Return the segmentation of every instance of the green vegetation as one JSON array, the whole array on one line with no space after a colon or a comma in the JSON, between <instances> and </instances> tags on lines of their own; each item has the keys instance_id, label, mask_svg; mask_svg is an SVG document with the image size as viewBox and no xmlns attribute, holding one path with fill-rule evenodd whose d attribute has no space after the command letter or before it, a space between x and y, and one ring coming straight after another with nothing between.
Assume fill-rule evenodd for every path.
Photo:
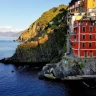
<instances>
[{"instance_id":1,"label":"green vegetation","mask_svg":"<svg viewBox=\"0 0 96 96\"><path fill-rule=\"evenodd\" d=\"M51 29L56 29L57 26L54 24L52 24L51 27Z\"/></svg>"},{"instance_id":2,"label":"green vegetation","mask_svg":"<svg viewBox=\"0 0 96 96\"><path fill-rule=\"evenodd\" d=\"M61 58L68 61L68 58L66 57Z\"/></svg>"},{"instance_id":3,"label":"green vegetation","mask_svg":"<svg viewBox=\"0 0 96 96\"><path fill-rule=\"evenodd\" d=\"M85 66L86 65L82 62L80 65L81 68L84 68Z\"/></svg>"},{"instance_id":4,"label":"green vegetation","mask_svg":"<svg viewBox=\"0 0 96 96\"><path fill-rule=\"evenodd\" d=\"M64 12L67 7L68 6L63 5L60 5L59 7L54 7L48 11L44 13L43 14L37 21L39 21L42 25L43 23L43 27L45 24L45 27L47 23L48 24L51 20L52 22L53 18L57 17L57 16L59 13L64 13L60 11L60 9L64 9ZM64 15L65 14L63 14L63 15ZM61 18L60 17L60 19L61 19Z\"/></svg>"}]
</instances>

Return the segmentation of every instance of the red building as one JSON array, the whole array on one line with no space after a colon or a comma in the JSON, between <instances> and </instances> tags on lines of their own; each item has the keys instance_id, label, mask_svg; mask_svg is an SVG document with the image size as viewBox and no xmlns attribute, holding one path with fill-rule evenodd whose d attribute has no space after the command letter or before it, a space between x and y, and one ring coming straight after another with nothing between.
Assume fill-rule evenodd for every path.
<instances>
[{"instance_id":1,"label":"red building","mask_svg":"<svg viewBox=\"0 0 96 96\"><path fill-rule=\"evenodd\" d=\"M73 54L74 52L75 56L80 57L96 57L96 20L76 20L78 21L74 21L74 33L72 34L71 35L70 39L71 47L73 51Z\"/></svg>"}]
</instances>

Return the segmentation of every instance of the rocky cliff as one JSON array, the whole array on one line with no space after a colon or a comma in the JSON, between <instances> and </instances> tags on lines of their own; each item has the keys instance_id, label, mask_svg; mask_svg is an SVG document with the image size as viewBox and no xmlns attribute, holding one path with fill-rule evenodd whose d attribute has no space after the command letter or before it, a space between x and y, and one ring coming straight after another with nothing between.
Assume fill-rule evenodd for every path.
<instances>
[{"instance_id":1,"label":"rocky cliff","mask_svg":"<svg viewBox=\"0 0 96 96\"><path fill-rule=\"evenodd\" d=\"M60 59L62 55L62 53L66 51L66 36L67 30L66 25L66 21L64 17L66 14L66 6L64 5L60 5L59 7L55 7L46 12L36 21L26 30L20 35L18 41L23 41L23 44L18 45L18 46L15 53L11 58L5 59L2 61L6 62L19 63L17 62L24 63L36 63L49 62L53 60L54 58L58 61L57 59ZM60 58L57 58L58 57Z\"/></svg>"},{"instance_id":2,"label":"rocky cliff","mask_svg":"<svg viewBox=\"0 0 96 96\"><path fill-rule=\"evenodd\" d=\"M47 64L47 65L43 67L42 71L39 76L41 77L39 78L44 77L52 79L69 80L80 80L87 79L91 79L95 78L96 80L96 59L94 58L89 58L91 59L85 58L86 59L79 58L75 58L63 57L61 61L57 63L53 63Z\"/></svg>"}]
</instances>

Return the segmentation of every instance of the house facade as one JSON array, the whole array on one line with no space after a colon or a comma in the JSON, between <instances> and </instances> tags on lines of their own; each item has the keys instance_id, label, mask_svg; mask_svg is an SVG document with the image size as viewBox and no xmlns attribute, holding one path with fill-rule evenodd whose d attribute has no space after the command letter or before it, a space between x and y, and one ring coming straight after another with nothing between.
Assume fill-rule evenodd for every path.
<instances>
[{"instance_id":1,"label":"house facade","mask_svg":"<svg viewBox=\"0 0 96 96\"><path fill-rule=\"evenodd\" d=\"M69 53L71 49L71 51L74 55L74 56L83 58L84 57L88 58L91 57L96 57L96 0L71 0L71 2L69 4L67 16L67 24L69 27L67 33L68 31L68 35L69 39L67 41L68 44L67 45L68 51Z\"/></svg>"},{"instance_id":2,"label":"house facade","mask_svg":"<svg viewBox=\"0 0 96 96\"><path fill-rule=\"evenodd\" d=\"M71 34L70 39L71 48L72 48L74 54L78 57L96 57L96 21L94 20L78 20L74 21L74 34Z\"/></svg>"}]
</instances>

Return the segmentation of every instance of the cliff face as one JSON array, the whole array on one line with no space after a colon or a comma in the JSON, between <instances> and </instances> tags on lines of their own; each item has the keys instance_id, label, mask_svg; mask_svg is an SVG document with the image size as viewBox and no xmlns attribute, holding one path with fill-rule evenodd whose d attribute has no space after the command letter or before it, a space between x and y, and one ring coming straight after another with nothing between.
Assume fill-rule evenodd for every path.
<instances>
[{"instance_id":1,"label":"cliff face","mask_svg":"<svg viewBox=\"0 0 96 96\"><path fill-rule=\"evenodd\" d=\"M11 59L12 61L17 62L27 62L31 63L29 62L36 63L45 62L49 62L59 55L60 55L64 52L62 51L66 51L66 49L67 48L63 49L64 45L66 42L66 32L65 28L61 27L57 30L56 28L53 32L54 33L47 34L49 35L44 35L44 37L41 37L40 40L36 41L33 41L19 45L14 55Z\"/></svg>"},{"instance_id":2,"label":"cliff face","mask_svg":"<svg viewBox=\"0 0 96 96\"><path fill-rule=\"evenodd\" d=\"M55 58L59 56L60 59L62 54L65 50L66 52L66 34L67 30L66 25L66 20L64 20L64 15L66 15L66 6L64 5L60 5L59 7L53 8L46 12L36 21L26 30L20 35L18 41L23 41L23 44L20 44L17 48L15 53L11 58L7 59L7 61L15 63L21 62L24 63L36 63L49 62Z\"/></svg>"}]
</instances>

